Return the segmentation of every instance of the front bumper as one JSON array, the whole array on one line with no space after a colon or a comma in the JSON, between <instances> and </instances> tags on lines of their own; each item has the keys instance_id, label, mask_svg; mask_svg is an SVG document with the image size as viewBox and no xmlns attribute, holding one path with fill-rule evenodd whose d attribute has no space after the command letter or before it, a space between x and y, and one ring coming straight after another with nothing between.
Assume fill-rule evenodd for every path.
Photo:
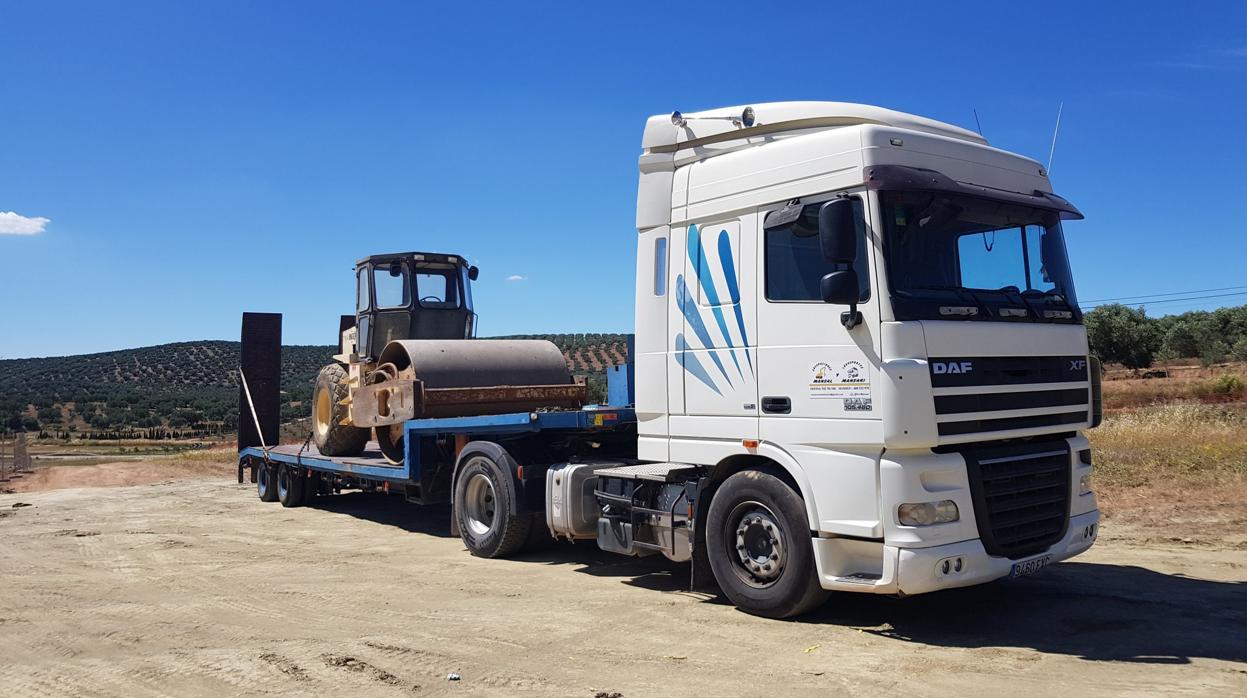
<instances>
[{"instance_id":1,"label":"front bumper","mask_svg":"<svg viewBox=\"0 0 1247 698\"><path fill-rule=\"evenodd\" d=\"M884 564L881 574L865 579L860 575L846 575L835 561L843 558L843 546L837 539L817 538L813 540L816 564L821 584L825 589L906 595L911 595L952 588L976 585L1008 576L1016 563L1051 555L1050 563L1068 559L1089 549L1098 535L1100 517L1098 509L1071 517L1065 536L1042 553L1016 560L988 555L979 539L922 548L900 548L875 542ZM943 570L947 560L948 572ZM865 542L854 542L860 546Z\"/></svg>"}]
</instances>

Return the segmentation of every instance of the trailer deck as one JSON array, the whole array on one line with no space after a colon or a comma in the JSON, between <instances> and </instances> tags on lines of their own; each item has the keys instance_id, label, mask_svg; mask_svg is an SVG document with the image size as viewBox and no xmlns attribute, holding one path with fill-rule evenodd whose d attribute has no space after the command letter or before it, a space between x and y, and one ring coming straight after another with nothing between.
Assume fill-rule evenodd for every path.
<instances>
[{"instance_id":1,"label":"trailer deck","mask_svg":"<svg viewBox=\"0 0 1247 698\"><path fill-rule=\"evenodd\" d=\"M612 430L635 422L635 411L629 408L592 406L577 410L559 410L459 417L416 419L405 422L405 452L407 456L401 464L392 464L385 460L375 441L369 442L363 454L346 457L321 455L311 442L301 445L279 445L266 448L251 446L239 450L239 477L241 483L243 470L248 462L253 460L277 462L313 470L346 474L364 478L395 482L412 482L420 478L419 448L413 448L413 441L422 438L452 435L475 436L493 436L550 431L583 431Z\"/></svg>"}]
</instances>

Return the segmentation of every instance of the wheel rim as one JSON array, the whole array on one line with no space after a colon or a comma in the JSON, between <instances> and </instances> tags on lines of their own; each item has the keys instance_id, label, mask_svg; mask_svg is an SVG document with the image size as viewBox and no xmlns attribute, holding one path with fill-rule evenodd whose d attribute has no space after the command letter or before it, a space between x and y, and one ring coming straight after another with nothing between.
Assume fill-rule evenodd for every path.
<instances>
[{"instance_id":1,"label":"wheel rim","mask_svg":"<svg viewBox=\"0 0 1247 698\"><path fill-rule=\"evenodd\" d=\"M728 545L733 570L742 581L753 587L762 588L775 584L782 575L787 561L787 543L778 517L765 505L756 501L746 501L735 506L727 519L724 538Z\"/></svg>"},{"instance_id":2,"label":"wheel rim","mask_svg":"<svg viewBox=\"0 0 1247 698\"><path fill-rule=\"evenodd\" d=\"M277 478L278 490L278 497L285 500L288 496L290 485L290 478L288 470L283 467L280 471Z\"/></svg>"},{"instance_id":3,"label":"wheel rim","mask_svg":"<svg viewBox=\"0 0 1247 698\"><path fill-rule=\"evenodd\" d=\"M322 389L318 389L314 397L314 427L318 435L322 436L326 435L329 431L332 418L332 403L329 391Z\"/></svg>"},{"instance_id":4,"label":"wheel rim","mask_svg":"<svg viewBox=\"0 0 1247 698\"><path fill-rule=\"evenodd\" d=\"M464 508L467 519L467 527L471 533L477 536L484 536L493 528L495 520L497 499L493 483L484 473L476 473L471 476L466 484Z\"/></svg>"},{"instance_id":5,"label":"wheel rim","mask_svg":"<svg viewBox=\"0 0 1247 698\"><path fill-rule=\"evenodd\" d=\"M269 468L266 466L260 466L257 470L256 474L257 488L261 497L266 496L268 493L270 485L269 474Z\"/></svg>"}]
</instances>

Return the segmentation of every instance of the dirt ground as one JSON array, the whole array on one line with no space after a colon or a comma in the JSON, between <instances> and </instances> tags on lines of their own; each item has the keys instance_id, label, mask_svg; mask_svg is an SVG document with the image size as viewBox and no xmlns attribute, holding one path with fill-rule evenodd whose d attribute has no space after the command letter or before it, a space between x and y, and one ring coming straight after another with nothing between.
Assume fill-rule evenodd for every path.
<instances>
[{"instance_id":1,"label":"dirt ground","mask_svg":"<svg viewBox=\"0 0 1247 698\"><path fill-rule=\"evenodd\" d=\"M1127 518L1107 520L1101 540L1088 554L1025 579L904 599L840 594L819 612L794 623L753 618L706 594L688 592L688 568L657 558L634 560L600 553L592 544L559 545L512 560L476 560L449 534L445 509L426 510L383 495L345 494L297 510L258 502L250 485L237 485L219 465L211 477L146 476L127 463L98 468L88 480L106 486L116 478L130 485L0 494L0 694L187 695L253 694L650 696L655 695L803 695L877 691L906 695L1046 695L1192 693L1247 695L1247 547L1240 538L1167 536Z\"/></svg>"}]
</instances>

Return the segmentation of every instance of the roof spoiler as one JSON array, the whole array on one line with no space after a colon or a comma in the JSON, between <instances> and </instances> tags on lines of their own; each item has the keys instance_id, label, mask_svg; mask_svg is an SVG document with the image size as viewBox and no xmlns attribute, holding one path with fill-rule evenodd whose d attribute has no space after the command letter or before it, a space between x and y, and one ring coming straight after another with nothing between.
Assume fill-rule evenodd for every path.
<instances>
[{"instance_id":1,"label":"roof spoiler","mask_svg":"<svg viewBox=\"0 0 1247 698\"><path fill-rule=\"evenodd\" d=\"M938 171L899 165L877 165L864 168L864 181L868 190L882 190L936 191L991 199L1058 212L1062 220L1080 220L1085 217L1075 206L1063 198L1052 193L1035 190L1031 195L958 182Z\"/></svg>"}]
</instances>

